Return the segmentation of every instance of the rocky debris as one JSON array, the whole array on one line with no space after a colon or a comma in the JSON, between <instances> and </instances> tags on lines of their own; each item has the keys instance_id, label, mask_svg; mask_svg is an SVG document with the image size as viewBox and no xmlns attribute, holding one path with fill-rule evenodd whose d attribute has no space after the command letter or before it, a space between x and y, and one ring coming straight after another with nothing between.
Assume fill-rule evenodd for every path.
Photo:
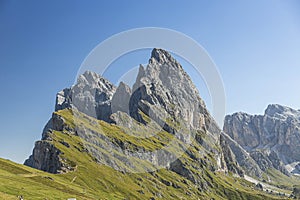
<instances>
[{"instance_id":1,"label":"rocky debris","mask_svg":"<svg viewBox=\"0 0 300 200\"><path fill-rule=\"evenodd\" d=\"M269 168L274 168L280 170L283 174L288 174L287 169L283 166L295 162L300 161L300 111L276 104L271 104L266 108L264 115L251 115L244 113L236 113L226 116L223 130L244 149L245 149L258 164L260 168L264 171ZM240 157L236 156L238 161ZM234 154L238 153L233 150Z\"/></svg>"}]
</instances>

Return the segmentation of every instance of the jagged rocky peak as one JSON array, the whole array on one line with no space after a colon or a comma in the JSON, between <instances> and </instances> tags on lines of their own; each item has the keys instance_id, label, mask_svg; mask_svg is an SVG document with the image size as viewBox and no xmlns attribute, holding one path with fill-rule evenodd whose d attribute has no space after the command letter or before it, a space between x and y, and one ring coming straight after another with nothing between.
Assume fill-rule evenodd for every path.
<instances>
[{"instance_id":1,"label":"jagged rocky peak","mask_svg":"<svg viewBox=\"0 0 300 200\"><path fill-rule=\"evenodd\" d=\"M61 110L66 108L70 108L74 107L80 111L88 115L102 120L109 121L109 117L111 113L111 100L116 90L115 86L107 80L96 73L91 71L87 71L78 77L76 84L71 87L72 88L67 88L61 91L57 94L55 110Z\"/></svg>"},{"instance_id":2,"label":"jagged rocky peak","mask_svg":"<svg viewBox=\"0 0 300 200\"><path fill-rule=\"evenodd\" d=\"M210 116L203 101L200 97L199 93L188 74L183 69L181 65L173 58L169 52L161 49L153 49L149 63L146 67L140 66L138 75L135 83L133 87L133 95L131 103L131 115L139 121L139 117L136 111L141 110L146 113L156 110L161 110L165 112L167 116L176 119L181 119L185 121L187 125L197 129L203 129L208 128L209 124L213 122L213 127L217 126ZM140 102L137 105L136 102ZM163 116L165 114L159 114Z\"/></svg>"},{"instance_id":3,"label":"jagged rocky peak","mask_svg":"<svg viewBox=\"0 0 300 200\"><path fill-rule=\"evenodd\" d=\"M185 72L180 63L179 63L172 57L170 53L162 49L157 49L153 49L151 54L151 58L147 67L144 72L146 77L151 81L156 83L156 81L159 82L169 89L173 89L171 88L174 87L174 91L178 90L181 85L184 89L185 89L187 93L191 95L191 97L198 96L200 100L199 92L196 87L192 81L189 75ZM205 106L204 102L202 100L201 103ZM188 98L188 96L184 98Z\"/></svg>"},{"instance_id":4,"label":"jagged rocky peak","mask_svg":"<svg viewBox=\"0 0 300 200\"><path fill-rule=\"evenodd\" d=\"M299 111L292 109L288 107L276 104L271 104L266 108L264 115L251 115L244 113L236 113L226 116L223 129L227 134L246 150L247 150L251 157L259 164L260 168L264 171L268 168L274 168L279 170L285 174L288 174L284 165L289 165L292 163L300 161L300 139L299 141L300 132ZM289 169L290 173L293 170Z\"/></svg>"},{"instance_id":5,"label":"jagged rocky peak","mask_svg":"<svg viewBox=\"0 0 300 200\"><path fill-rule=\"evenodd\" d=\"M131 88L123 82L120 82L120 83L113 96L111 101L111 105L112 113L117 113L115 112L120 111L129 114L129 103L131 96Z\"/></svg>"},{"instance_id":6,"label":"jagged rocky peak","mask_svg":"<svg viewBox=\"0 0 300 200\"><path fill-rule=\"evenodd\" d=\"M287 110L290 110L290 108L277 104L269 104L266 109L265 111L265 115L273 116L274 114L279 113L279 114L282 113Z\"/></svg>"},{"instance_id":7,"label":"jagged rocky peak","mask_svg":"<svg viewBox=\"0 0 300 200\"><path fill-rule=\"evenodd\" d=\"M161 64L168 63L177 63L177 62L171 55L168 51L161 49L154 48L151 53L151 57L149 62L151 63L156 62Z\"/></svg>"},{"instance_id":8,"label":"jagged rocky peak","mask_svg":"<svg viewBox=\"0 0 300 200\"><path fill-rule=\"evenodd\" d=\"M289 117L291 117L295 119L300 120L300 113L299 111L286 106L284 106L277 104L270 104L265 111L265 115L267 115L271 117L275 117L276 118L285 120L286 119Z\"/></svg>"},{"instance_id":9,"label":"jagged rocky peak","mask_svg":"<svg viewBox=\"0 0 300 200\"><path fill-rule=\"evenodd\" d=\"M86 71L84 74L80 75L75 86L80 87L84 87L88 86L90 88L95 88L102 91L103 92L107 93L107 96L111 98L115 90L115 86L103 77L96 73L91 71Z\"/></svg>"}]
</instances>

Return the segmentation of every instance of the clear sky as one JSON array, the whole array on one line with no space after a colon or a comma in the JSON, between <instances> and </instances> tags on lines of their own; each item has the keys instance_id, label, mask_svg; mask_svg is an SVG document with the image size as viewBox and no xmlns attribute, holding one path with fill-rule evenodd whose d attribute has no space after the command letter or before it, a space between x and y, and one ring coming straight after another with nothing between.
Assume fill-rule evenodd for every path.
<instances>
[{"instance_id":1,"label":"clear sky","mask_svg":"<svg viewBox=\"0 0 300 200\"><path fill-rule=\"evenodd\" d=\"M0 156L22 163L31 153L35 141L41 138L41 131L54 110L55 96L58 91L73 84L78 69L83 60L94 47L108 37L119 32L134 28L145 27L162 27L177 30L193 38L205 48L217 65L223 80L226 92L226 113L241 111L252 113L262 113L269 103L277 103L300 109L300 3L296 0L278 0L214 1L94 1L75 1L71 0L43 1L11 1L0 0L0 88L1 92L0 105ZM142 52L123 65L146 63L149 57L150 52ZM206 101L210 102L205 91L200 91ZM196 85L202 85L201 81L196 81Z\"/></svg>"}]
</instances>

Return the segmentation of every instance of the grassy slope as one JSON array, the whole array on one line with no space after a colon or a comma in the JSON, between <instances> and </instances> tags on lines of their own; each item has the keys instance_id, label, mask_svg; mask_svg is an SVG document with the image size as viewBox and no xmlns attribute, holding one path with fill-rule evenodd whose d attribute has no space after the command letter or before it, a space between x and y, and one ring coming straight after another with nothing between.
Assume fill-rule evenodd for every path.
<instances>
[{"instance_id":1,"label":"grassy slope","mask_svg":"<svg viewBox=\"0 0 300 200\"><path fill-rule=\"evenodd\" d=\"M285 190L291 193L292 190L294 185L300 185L300 178L299 176L291 175L290 177L283 174L280 171L272 169L270 170L268 170L266 174L265 172L264 178L265 180L269 180L267 183L275 186Z\"/></svg>"},{"instance_id":2,"label":"grassy slope","mask_svg":"<svg viewBox=\"0 0 300 200\"><path fill-rule=\"evenodd\" d=\"M97 164L91 156L86 152L82 151L82 140L77 136L56 131L52 135L53 139L52 143L63 152L63 156L70 162L76 164L76 170L65 174L51 174L37 170L5 160L0 159L0 199L16 199L17 195L21 195L28 199L65 199L75 197L78 199L149 199L152 197L158 198L159 194L163 195L162 199L208 199L212 198L219 199L276 199L276 197L254 190L253 185L242 179L227 175L221 172L213 173L208 170L204 170L201 178L208 181L212 184L209 189L200 192L192 182L173 172L163 169L153 173L125 174L106 166ZM120 138L131 141L131 143L139 145L134 139L126 137L114 127L108 128L112 125L100 123L107 129L108 133ZM70 119L70 111L67 110L57 113L66 119ZM58 141L64 141L70 144L70 148L65 146ZM153 147L149 144L145 144L149 148Z\"/></svg>"},{"instance_id":3,"label":"grassy slope","mask_svg":"<svg viewBox=\"0 0 300 200\"><path fill-rule=\"evenodd\" d=\"M66 199L71 197L80 195L81 188L75 185L69 185L67 180L66 180L61 176L57 176L50 174L37 170L18 164L12 162L4 159L0 159L0 199L16 199L17 196L22 195L28 199L46 199L55 196L56 199Z\"/></svg>"}]
</instances>

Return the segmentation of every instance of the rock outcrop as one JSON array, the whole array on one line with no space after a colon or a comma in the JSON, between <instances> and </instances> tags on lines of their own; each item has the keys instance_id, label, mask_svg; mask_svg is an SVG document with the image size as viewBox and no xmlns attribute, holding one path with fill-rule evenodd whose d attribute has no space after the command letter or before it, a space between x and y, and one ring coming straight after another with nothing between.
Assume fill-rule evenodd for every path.
<instances>
[{"instance_id":1,"label":"rock outcrop","mask_svg":"<svg viewBox=\"0 0 300 200\"><path fill-rule=\"evenodd\" d=\"M251 157L259 166L261 170L265 171L270 168L274 168L279 170L283 173L288 175L288 171L292 173L293 168L288 169L284 166L300 161L300 111L276 104L273 104L268 106L263 115L251 115L244 113L236 113L226 116L223 130L235 141L248 152ZM237 151L232 151L237 155ZM239 161L238 156L237 159Z\"/></svg>"},{"instance_id":2,"label":"rock outcrop","mask_svg":"<svg viewBox=\"0 0 300 200\"><path fill-rule=\"evenodd\" d=\"M231 151L234 155L235 160L241 168L242 167L245 171L245 173L251 176L255 176L260 177L262 176L262 171L258 165L249 154L246 150L241 147L237 142L233 140L230 136L223 132L221 135L221 139L225 142L222 143L225 143L225 148L230 148Z\"/></svg>"},{"instance_id":3,"label":"rock outcrop","mask_svg":"<svg viewBox=\"0 0 300 200\"><path fill-rule=\"evenodd\" d=\"M36 142L33 151L32 155L24 162L25 165L51 173L65 173L74 170L75 166L70 164L66 159L62 157L62 152L56 147L52 143L52 135L53 131L68 131L69 134L75 134L74 130L66 124L63 118L55 113L53 113L52 117L48 122L43 131L42 136L42 140ZM64 145L69 146L63 141L59 141Z\"/></svg>"},{"instance_id":4,"label":"rock outcrop","mask_svg":"<svg viewBox=\"0 0 300 200\"><path fill-rule=\"evenodd\" d=\"M122 112L129 114L129 104L131 96L131 89L129 86L122 82L121 81L116 91L113 95L111 102L111 105L112 113L115 113L119 111Z\"/></svg>"},{"instance_id":5,"label":"rock outcrop","mask_svg":"<svg viewBox=\"0 0 300 200\"><path fill-rule=\"evenodd\" d=\"M167 51L160 49L153 49L149 63L147 67L140 66L136 82L133 87L133 92L130 104L130 108L131 116L140 121L140 117L138 114L138 110L140 110L147 114L154 115L153 117L161 120L166 121L166 118L172 118L175 120L181 120L185 122L186 126L196 129L207 129L211 128L213 133L219 134L220 131L213 119L209 114L203 101L200 97L199 93L188 74L184 71L182 67Z\"/></svg>"},{"instance_id":6,"label":"rock outcrop","mask_svg":"<svg viewBox=\"0 0 300 200\"><path fill-rule=\"evenodd\" d=\"M35 147L32 155L26 160L24 164L28 166L52 173L57 173L62 170L62 162L60 162L60 160L59 156L61 152L54 146L50 143L46 141L38 141L35 143Z\"/></svg>"},{"instance_id":7,"label":"rock outcrop","mask_svg":"<svg viewBox=\"0 0 300 200\"><path fill-rule=\"evenodd\" d=\"M111 102L113 95L116 91L116 87L107 80L96 73L87 70L84 74L80 75L78 79L76 84L70 88L67 88L61 91L57 94L55 110L62 110L62 109L75 107L79 111L88 115L105 121L109 121L109 118L111 114Z\"/></svg>"}]
</instances>

